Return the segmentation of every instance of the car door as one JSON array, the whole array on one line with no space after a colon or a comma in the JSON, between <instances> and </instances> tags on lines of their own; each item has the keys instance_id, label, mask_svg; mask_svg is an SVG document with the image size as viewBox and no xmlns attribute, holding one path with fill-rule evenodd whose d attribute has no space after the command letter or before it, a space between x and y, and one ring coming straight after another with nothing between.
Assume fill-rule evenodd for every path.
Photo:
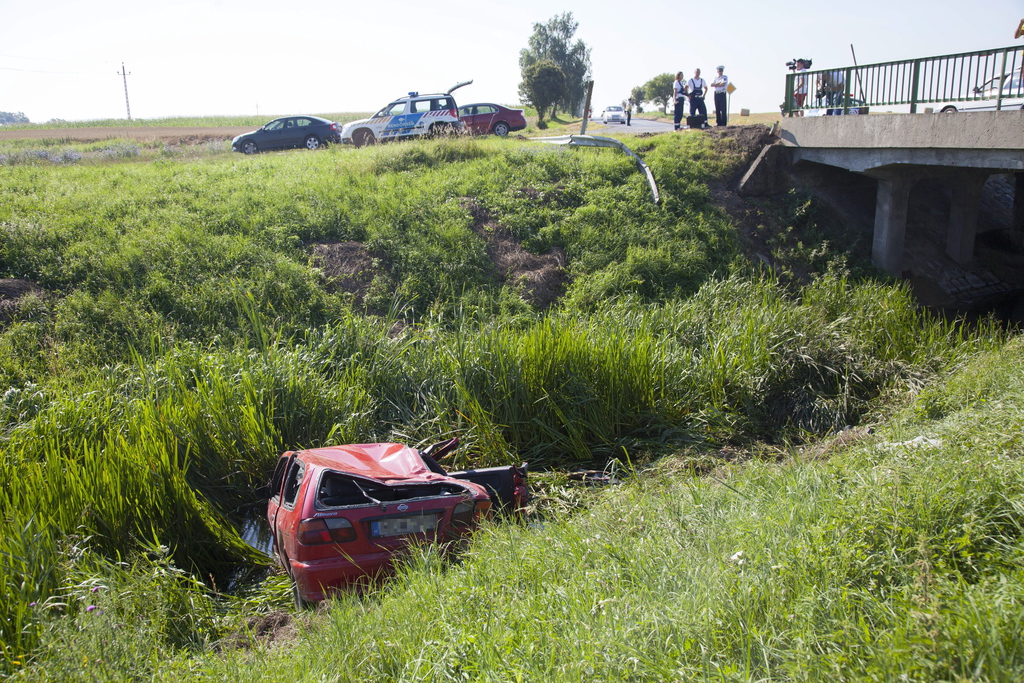
<instances>
[{"instance_id":1,"label":"car door","mask_svg":"<svg viewBox=\"0 0 1024 683\"><path fill-rule=\"evenodd\" d=\"M409 102L399 102L394 104L389 108L388 113L391 117L382 132L382 137L390 138L406 136L422 115L410 111Z\"/></svg>"},{"instance_id":2,"label":"car door","mask_svg":"<svg viewBox=\"0 0 1024 683\"><path fill-rule=\"evenodd\" d=\"M316 130L314 121L306 117L295 117L296 125L295 131L296 133L296 146L305 147L305 138L311 133L321 137L322 132Z\"/></svg>"},{"instance_id":3,"label":"car door","mask_svg":"<svg viewBox=\"0 0 1024 683\"><path fill-rule=\"evenodd\" d=\"M494 105L483 104L476 107L475 124L479 127L473 131L482 134L486 134L490 132L498 109Z\"/></svg>"},{"instance_id":4,"label":"car door","mask_svg":"<svg viewBox=\"0 0 1024 683\"><path fill-rule=\"evenodd\" d=\"M298 117L290 117L284 120L283 131L281 141L281 147L287 148L296 147L302 144L303 129L298 126Z\"/></svg>"},{"instance_id":5,"label":"car door","mask_svg":"<svg viewBox=\"0 0 1024 683\"><path fill-rule=\"evenodd\" d=\"M265 125L257 136L257 145L262 149L278 149L284 147L285 131L285 122L288 120L283 118L274 120Z\"/></svg>"},{"instance_id":6,"label":"car door","mask_svg":"<svg viewBox=\"0 0 1024 683\"><path fill-rule=\"evenodd\" d=\"M297 548L297 530L301 515L302 506L298 504L300 491L307 471L307 465L303 460L293 455L288 461L278 501L278 506L275 512L274 527L275 548L282 563L287 567L287 558L295 556Z\"/></svg>"},{"instance_id":7,"label":"car door","mask_svg":"<svg viewBox=\"0 0 1024 683\"><path fill-rule=\"evenodd\" d=\"M466 130L473 134L477 134L478 132L475 122L475 105L467 105L458 108L459 117L463 124L465 129Z\"/></svg>"}]
</instances>

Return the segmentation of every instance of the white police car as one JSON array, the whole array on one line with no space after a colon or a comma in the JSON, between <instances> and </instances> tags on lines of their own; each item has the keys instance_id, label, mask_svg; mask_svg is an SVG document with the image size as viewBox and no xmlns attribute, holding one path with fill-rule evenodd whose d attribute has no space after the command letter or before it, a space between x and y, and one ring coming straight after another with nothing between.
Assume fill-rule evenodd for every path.
<instances>
[{"instance_id":1,"label":"white police car","mask_svg":"<svg viewBox=\"0 0 1024 683\"><path fill-rule=\"evenodd\" d=\"M469 80L455 85L443 94L421 94L413 92L390 103L370 118L351 122L344 126L341 133L341 142L358 147L394 139L407 139L418 136L448 134L461 131L463 125L460 120L456 103L451 94L455 89L473 83Z\"/></svg>"}]
</instances>

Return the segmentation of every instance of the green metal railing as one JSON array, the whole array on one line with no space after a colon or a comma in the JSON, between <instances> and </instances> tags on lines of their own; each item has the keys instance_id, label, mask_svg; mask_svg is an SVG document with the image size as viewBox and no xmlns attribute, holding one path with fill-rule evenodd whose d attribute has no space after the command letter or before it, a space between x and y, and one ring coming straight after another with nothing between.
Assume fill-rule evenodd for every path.
<instances>
[{"instance_id":1,"label":"green metal railing","mask_svg":"<svg viewBox=\"0 0 1024 683\"><path fill-rule=\"evenodd\" d=\"M941 103L940 111L955 111L961 108L957 103L994 102L990 109L1021 108L1021 103L1004 104L1004 100L1017 100L1024 97L1024 52L1020 46L981 51L875 64L810 71L795 71L786 75L786 93L782 111L788 115L810 109L827 109L829 113L866 113L870 106L910 105L910 113L916 113L920 104Z\"/></svg>"}]
</instances>

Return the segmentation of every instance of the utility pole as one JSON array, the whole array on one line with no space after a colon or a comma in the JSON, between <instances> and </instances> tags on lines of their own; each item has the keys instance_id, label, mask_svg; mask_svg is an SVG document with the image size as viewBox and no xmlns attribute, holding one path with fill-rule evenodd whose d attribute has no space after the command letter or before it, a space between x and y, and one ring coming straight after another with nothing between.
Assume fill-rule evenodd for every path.
<instances>
[{"instance_id":1,"label":"utility pole","mask_svg":"<svg viewBox=\"0 0 1024 683\"><path fill-rule=\"evenodd\" d=\"M592 94L594 85L594 81L587 81L586 88L586 94L581 129L580 134L585 136L589 118Z\"/></svg>"},{"instance_id":2,"label":"utility pole","mask_svg":"<svg viewBox=\"0 0 1024 683\"><path fill-rule=\"evenodd\" d=\"M127 118L130 122L132 119L130 111L130 106L128 94L127 82L126 77L131 74L125 71L125 67L122 61L122 71L117 75L122 75L124 83L125 97L126 100Z\"/></svg>"}]
</instances>

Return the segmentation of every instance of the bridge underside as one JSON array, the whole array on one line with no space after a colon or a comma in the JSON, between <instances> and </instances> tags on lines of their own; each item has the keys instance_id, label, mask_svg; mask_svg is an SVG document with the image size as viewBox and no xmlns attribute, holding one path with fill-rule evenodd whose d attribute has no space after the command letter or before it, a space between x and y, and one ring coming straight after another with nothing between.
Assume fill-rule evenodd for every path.
<instances>
[{"instance_id":1,"label":"bridge underside","mask_svg":"<svg viewBox=\"0 0 1024 683\"><path fill-rule=\"evenodd\" d=\"M901 276L909 194L913 184L925 179L945 179L953 194L945 248L950 257L959 264L966 264L973 258L982 189L990 174L1013 172L1015 179L1013 229L1024 232L1024 111L944 115L907 115L811 117L784 119L782 140L790 150L790 163L815 162L867 175L878 180L872 250L872 259L877 266L895 276Z\"/></svg>"}]
</instances>

